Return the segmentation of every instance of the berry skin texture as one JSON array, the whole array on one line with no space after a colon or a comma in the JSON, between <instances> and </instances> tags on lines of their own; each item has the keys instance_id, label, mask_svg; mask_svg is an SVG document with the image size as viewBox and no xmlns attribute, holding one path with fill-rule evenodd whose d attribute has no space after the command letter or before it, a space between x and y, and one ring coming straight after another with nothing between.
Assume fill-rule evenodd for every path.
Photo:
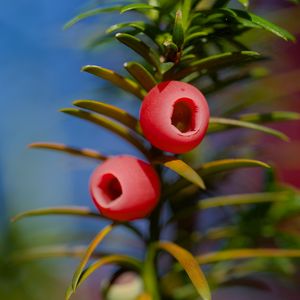
<instances>
[{"instance_id":1,"label":"berry skin texture","mask_svg":"<svg viewBox=\"0 0 300 300\"><path fill-rule=\"evenodd\" d=\"M155 171L150 164L131 156L114 156L107 160L96 168L90 179L90 193L94 203L98 209L104 216L117 221L129 221L145 217L153 210L159 201L160 191L160 183L159 178Z\"/></svg>"},{"instance_id":2,"label":"berry skin texture","mask_svg":"<svg viewBox=\"0 0 300 300\"><path fill-rule=\"evenodd\" d=\"M203 94L196 88L190 84L178 81L167 81L160 83L150 90L143 100L140 112L140 124L145 137L156 147L162 150L178 154L188 152L197 146L203 139L207 129L209 121L209 107Z\"/></svg>"}]
</instances>

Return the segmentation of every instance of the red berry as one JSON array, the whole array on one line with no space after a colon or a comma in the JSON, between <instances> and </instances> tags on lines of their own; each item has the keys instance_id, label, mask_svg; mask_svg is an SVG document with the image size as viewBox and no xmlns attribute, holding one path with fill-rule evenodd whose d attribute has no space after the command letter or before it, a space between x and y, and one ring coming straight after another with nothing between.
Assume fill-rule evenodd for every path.
<instances>
[{"instance_id":1,"label":"red berry","mask_svg":"<svg viewBox=\"0 0 300 300\"><path fill-rule=\"evenodd\" d=\"M145 97L142 104L140 112L140 121L141 127L145 136L155 147L168 152L177 153L183 153L191 150L197 146L202 140L207 130L209 119L209 107L203 94L195 87L187 83L176 81L165 81L153 87Z\"/></svg>"},{"instance_id":2,"label":"red berry","mask_svg":"<svg viewBox=\"0 0 300 300\"><path fill-rule=\"evenodd\" d=\"M108 159L102 164L96 168L91 177L90 182L90 192L93 200L96 206L103 215L111 219L121 221L127 221L145 217L154 209L158 202L160 194L160 184L159 179L155 171L150 164L131 156L117 156Z\"/></svg>"}]
</instances>

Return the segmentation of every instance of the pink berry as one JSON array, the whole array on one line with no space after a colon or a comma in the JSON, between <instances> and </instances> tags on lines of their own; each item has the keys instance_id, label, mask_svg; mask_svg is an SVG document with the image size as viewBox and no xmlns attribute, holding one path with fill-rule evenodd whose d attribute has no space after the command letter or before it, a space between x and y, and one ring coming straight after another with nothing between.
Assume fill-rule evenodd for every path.
<instances>
[{"instance_id":1,"label":"pink berry","mask_svg":"<svg viewBox=\"0 0 300 300\"><path fill-rule=\"evenodd\" d=\"M197 146L203 139L207 129L209 121L209 107L203 94L195 87L187 83L176 81L165 81L153 87L145 97L142 104L140 112L140 121L141 127L146 138L156 147L167 152L178 153L183 153L191 150Z\"/></svg>"},{"instance_id":2,"label":"pink berry","mask_svg":"<svg viewBox=\"0 0 300 300\"><path fill-rule=\"evenodd\" d=\"M155 207L159 201L160 191L160 181L155 171L150 164L131 156L116 156L106 160L106 161L96 168L91 177L90 182L90 192L95 205L103 215L113 220L122 221L129 221L147 216Z\"/></svg>"}]
</instances>

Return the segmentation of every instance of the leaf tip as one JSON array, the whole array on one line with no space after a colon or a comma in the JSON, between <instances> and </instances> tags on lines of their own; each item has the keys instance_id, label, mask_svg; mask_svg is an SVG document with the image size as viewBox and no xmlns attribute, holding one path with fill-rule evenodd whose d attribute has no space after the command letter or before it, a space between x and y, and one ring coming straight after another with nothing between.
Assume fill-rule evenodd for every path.
<instances>
[{"instance_id":1,"label":"leaf tip","mask_svg":"<svg viewBox=\"0 0 300 300\"><path fill-rule=\"evenodd\" d=\"M268 169L272 169L272 166L266 163L262 162L261 165L263 167Z\"/></svg>"},{"instance_id":2,"label":"leaf tip","mask_svg":"<svg viewBox=\"0 0 300 300\"><path fill-rule=\"evenodd\" d=\"M84 72L88 72L88 69L89 71L92 67L93 69L93 65L86 65L80 68L82 69L79 71Z\"/></svg>"},{"instance_id":3,"label":"leaf tip","mask_svg":"<svg viewBox=\"0 0 300 300\"><path fill-rule=\"evenodd\" d=\"M57 111L64 113L69 113L73 110L75 109L69 108L62 108Z\"/></svg>"},{"instance_id":4,"label":"leaf tip","mask_svg":"<svg viewBox=\"0 0 300 300\"><path fill-rule=\"evenodd\" d=\"M278 137L285 142L290 142L291 141L289 136L282 132L280 132L280 136L278 133Z\"/></svg>"},{"instance_id":5,"label":"leaf tip","mask_svg":"<svg viewBox=\"0 0 300 300\"><path fill-rule=\"evenodd\" d=\"M182 13L181 9L178 9L176 12L176 18L181 19L182 17Z\"/></svg>"},{"instance_id":6,"label":"leaf tip","mask_svg":"<svg viewBox=\"0 0 300 300\"><path fill-rule=\"evenodd\" d=\"M63 30L67 30L75 24L73 19L64 24L62 28Z\"/></svg>"},{"instance_id":7,"label":"leaf tip","mask_svg":"<svg viewBox=\"0 0 300 300\"><path fill-rule=\"evenodd\" d=\"M83 100L76 100L71 103L75 106L80 106L83 102Z\"/></svg>"},{"instance_id":8,"label":"leaf tip","mask_svg":"<svg viewBox=\"0 0 300 300\"><path fill-rule=\"evenodd\" d=\"M241 51L241 54L252 56L259 57L257 56L261 56L261 54L259 52L255 51L243 50L245 51Z\"/></svg>"},{"instance_id":9,"label":"leaf tip","mask_svg":"<svg viewBox=\"0 0 300 300\"><path fill-rule=\"evenodd\" d=\"M70 28L70 27L73 25L69 23L71 22L67 22L67 23L63 25L62 30L66 30Z\"/></svg>"},{"instance_id":10,"label":"leaf tip","mask_svg":"<svg viewBox=\"0 0 300 300\"><path fill-rule=\"evenodd\" d=\"M202 189L202 190L206 190L207 189L205 184L203 180L201 180L197 182L198 187Z\"/></svg>"},{"instance_id":11,"label":"leaf tip","mask_svg":"<svg viewBox=\"0 0 300 300\"><path fill-rule=\"evenodd\" d=\"M65 294L65 300L69 300L73 294L74 292L72 285L70 285L67 290Z\"/></svg>"}]
</instances>

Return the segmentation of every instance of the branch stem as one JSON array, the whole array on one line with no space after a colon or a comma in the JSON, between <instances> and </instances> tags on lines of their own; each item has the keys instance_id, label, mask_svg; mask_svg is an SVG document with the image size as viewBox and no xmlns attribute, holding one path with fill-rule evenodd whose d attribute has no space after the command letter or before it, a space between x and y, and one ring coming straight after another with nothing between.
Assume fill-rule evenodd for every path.
<instances>
[{"instance_id":1,"label":"branch stem","mask_svg":"<svg viewBox=\"0 0 300 300\"><path fill-rule=\"evenodd\" d=\"M155 264L156 256L156 247L155 243L150 243L147 248L146 258L145 259L143 271L144 288L146 292L150 295L152 300L160 300L160 294L157 276L156 269L156 262Z\"/></svg>"}]
</instances>

